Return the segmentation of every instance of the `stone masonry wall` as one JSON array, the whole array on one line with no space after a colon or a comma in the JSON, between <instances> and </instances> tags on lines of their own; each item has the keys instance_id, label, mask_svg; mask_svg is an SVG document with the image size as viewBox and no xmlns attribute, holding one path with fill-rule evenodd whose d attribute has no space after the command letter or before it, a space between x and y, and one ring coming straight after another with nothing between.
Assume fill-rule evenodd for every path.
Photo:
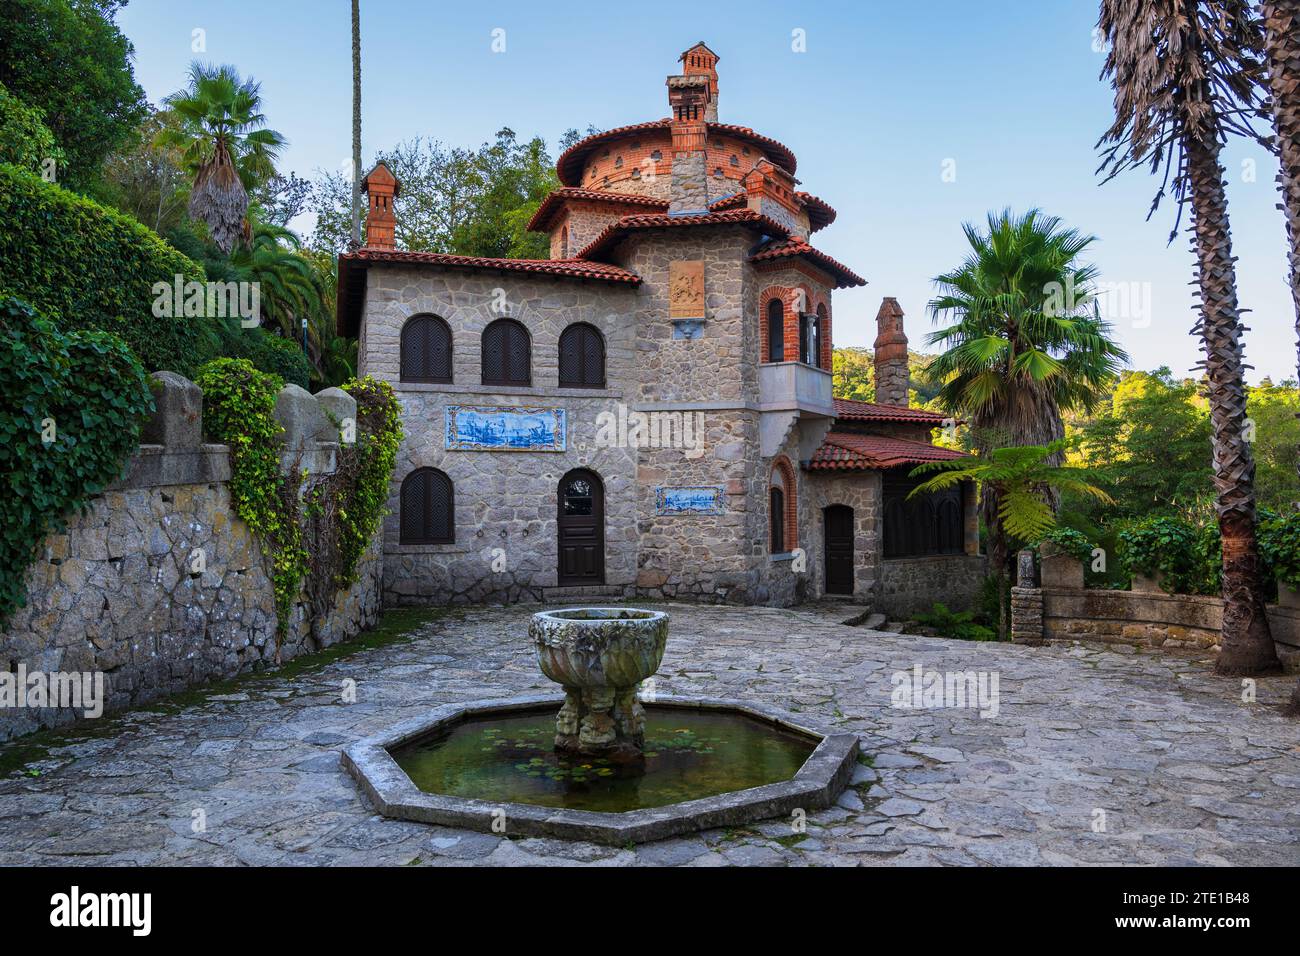
<instances>
[{"instance_id":1,"label":"stone masonry wall","mask_svg":"<svg viewBox=\"0 0 1300 956\"><path fill-rule=\"evenodd\" d=\"M888 559L881 562L878 608L896 618L931 610L934 603L943 603L952 611L971 610L978 596L986 573L986 562L983 555L962 554Z\"/></svg>"},{"instance_id":2,"label":"stone masonry wall","mask_svg":"<svg viewBox=\"0 0 1300 956\"><path fill-rule=\"evenodd\" d=\"M348 639L376 622L380 611L381 553L376 540L360 563L358 583L338 595L328 615L313 618L301 603L293 610L289 635L277 648L274 592L256 537L234 513L226 481L229 476L228 450L222 445L143 445L116 486L91 500L86 513L70 517L65 532L49 537L27 575L27 603L0 634L0 668L12 673L103 672L107 710L118 710L255 668L278 655L282 661ZM0 739L72 722L78 715L65 709L0 709ZM159 397L160 412L166 406L166 393Z\"/></svg>"}]
</instances>

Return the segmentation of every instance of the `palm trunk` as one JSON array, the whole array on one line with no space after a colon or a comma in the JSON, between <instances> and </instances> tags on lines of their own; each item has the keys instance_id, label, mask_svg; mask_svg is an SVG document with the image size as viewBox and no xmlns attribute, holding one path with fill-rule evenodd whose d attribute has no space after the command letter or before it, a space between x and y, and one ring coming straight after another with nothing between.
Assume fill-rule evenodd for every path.
<instances>
[{"instance_id":1,"label":"palm trunk","mask_svg":"<svg viewBox=\"0 0 1300 956\"><path fill-rule=\"evenodd\" d=\"M1290 280L1295 311L1295 324L1297 336L1297 367L1300 372L1300 0L1264 0L1262 7L1265 24L1265 41L1273 109L1280 157L1279 185L1282 191L1290 250ZM1285 713L1300 718L1300 682L1297 681ZM1300 470L1300 453L1296 465Z\"/></svg>"},{"instance_id":2,"label":"palm trunk","mask_svg":"<svg viewBox=\"0 0 1300 956\"><path fill-rule=\"evenodd\" d=\"M1218 143L1191 136L1185 144L1201 312L1195 331L1202 336L1211 416L1217 511L1222 540L1223 566L1223 610L1220 653L1214 670L1222 675L1251 675L1278 671L1280 667L1266 615L1255 529L1254 461L1245 435L1246 403L1240 321L1226 199Z\"/></svg>"},{"instance_id":3,"label":"palm trunk","mask_svg":"<svg viewBox=\"0 0 1300 956\"><path fill-rule=\"evenodd\" d=\"M350 245L352 249L360 248L361 243L360 232L361 210L361 74L359 0L351 0L352 36L352 159L351 220Z\"/></svg>"}]
</instances>

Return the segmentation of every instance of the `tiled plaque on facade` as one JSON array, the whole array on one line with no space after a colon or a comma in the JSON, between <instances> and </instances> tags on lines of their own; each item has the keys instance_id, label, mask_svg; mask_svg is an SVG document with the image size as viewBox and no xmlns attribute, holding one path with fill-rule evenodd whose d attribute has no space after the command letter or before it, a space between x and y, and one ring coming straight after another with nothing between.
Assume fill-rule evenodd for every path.
<instances>
[{"instance_id":1,"label":"tiled plaque on facade","mask_svg":"<svg viewBox=\"0 0 1300 956\"><path fill-rule=\"evenodd\" d=\"M704 260L690 260L688 261L670 261L669 266L669 319L704 319L705 313Z\"/></svg>"},{"instance_id":2,"label":"tiled plaque on facade","mask_svg":"<svg viewBox=\"0 0 1300 956\"><path fill-rule=\"evenodd\" d=\"M715 515L724 513L724 486L693 486L671 487L660 486L655 488L656 504L656 514L663 515L699 514Z\"/></svg>"},{"instance_id":3,"label":"tiled plaque on facade","mask_svg":"<svg viewBox=\"0 0 1300 956\"><path fill-rule=\"evenodd\" d=\"M452 405L445 409L445 447L449 450L533 451L566 451L566 417L564 408L535 406L464 406Z\"/></svg>"}]
</instances>

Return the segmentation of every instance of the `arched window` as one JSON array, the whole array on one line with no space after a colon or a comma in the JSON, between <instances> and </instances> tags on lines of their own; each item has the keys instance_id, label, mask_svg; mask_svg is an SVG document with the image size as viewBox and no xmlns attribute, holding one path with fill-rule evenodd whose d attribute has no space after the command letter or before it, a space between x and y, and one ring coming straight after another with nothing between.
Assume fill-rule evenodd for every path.
<instances>
[{"instance_id":1,"label":"arched window","mask_svg":"<svg viewBox=\"0 0 1300 956\"><path fill-rule=\"evenodd\" d=\"M772 554L785 554L797 547L797 492L793 467L785 456L779 456L773 463L770 475L769 506L770 549Z\"/></svg>"},{"instance_id":2,"label":"arched window","mask_svg":"<svg viewBox=\"0 0 1300 956\"><path fill-rule=\"evenodd\" d=\"M817 345L814 351L814 364L819 367L828 368L829 366L824 363L824 353L829 352L828 344L825 338L827 334L827 310L824 303L817 305L815 324L815 336Z\"/></svg>"},{"instance_id":3,"label":"arched window","mask_svg":"<svg viewBox=\"0 0 1300 956\"><path fill-rule=\"evenodd\" d=\"M768 361L773 362L781 362L785 360L784 351L784 308L783 303L780 299L774 298L767 303L766 334L768 346Z\"/></svg>"},{"instance_id":4,"label":"arched window","mask_svg":"<svg viewBox=\"0 0 1300 956\"><path fill-rule=\"evenodd\" d=\"M569 233L567 225L562 228L560 240L560 259L567 259L569 255Z\"/></svg>"},{"instance_id":5,"label":"arched window","mask_svg":"<svg viewBox=\"0 0 1300 956\"><path fill-rule=\"evenodd\" d=\"M595 327L586 323L575 323L568 326L561 335L559 341L559 386L567 387L603 388L605 384L605 350L603 337Z\"/></svg>"},{"instance_id":6,"label":"arched window","mask_svg":"<svg viewBox=\"0 0 1300 956\"><path fill-rule=\"evenodd\" d=\"M421 468L412 472L403 480L400 491L400 543L405 544L449 544L454 542L454 499L452 482L444 472L433 468Z\"/></svg>"},{"instance_id":7,"label":"arched window","mask_svg":"<svg viewBox=\"0 0 1300 956\"><path fill-rule=\"evenodd\" d=\"M784 538L785 519L785 496L782 488L773 486L770 490L770 504L769 519L771 534L770 551L775 554L785 553L786 549Z\"/></svg>"},{"instance_id":8,"label":"arched window","mask_svg":"<svg viewBox=\"0 0 1300 956\"><path fill-rule=\"evenodd\" d=\"M400 347L400 380L404 382L433 383L452 383L452 335L449 325L440 317L426 314L414 316L406 322L402 329Z\"/></svg>"},{"instance_id":9,"label":"arched window","mask_svg":"<svg viewBox=\"0 0 1300 956\"><path fill-rule=\"evenodd\" d=\"M810 322L810 315L802 311L799 315L799 349L798 360L805 364L814 364L814 337L815 333Z\"/></svg>"},{"instance_id":10,"label":"arched window","mask_svg":"<svg viewBox=\"0 0 1300 956\"><path fill-rule=\"evenodd\" d=\"M522 324L512 319L500 319L488 324L482 335L482 385L526 386L531 384L530 341L529 334Z\"/></svg>"}]
</instances>

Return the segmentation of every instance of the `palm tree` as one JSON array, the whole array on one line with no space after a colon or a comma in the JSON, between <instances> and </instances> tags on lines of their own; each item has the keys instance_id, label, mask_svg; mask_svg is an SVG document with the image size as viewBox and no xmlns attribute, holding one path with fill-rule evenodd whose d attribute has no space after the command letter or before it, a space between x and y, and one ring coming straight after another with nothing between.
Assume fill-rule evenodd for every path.
<instances>
[{"instance_id":1,"label":"palm tree","mask_svg":"<svg viewBox=\"0 0 1300 956\"><path fill-rule=\"evenodd\" d=\"M278 328L282 335L294 342L301 339L300 321L305 317L309 319L309 333L319 328L312 318L326 311L326 292L321 277L309 258L301 251L299 238L287 228L253 221L250 240L233 251L229 259L228 279L259 283L262 324Z\"/></svg>"},{"instance_id":2,"label":"palm tree","mask_svg":"<svg viewBox=\"0 0 1300 956\"><path fill-rule=\"evenodd\" d=\"M229 253L238 241L249 238L245 219L249 203L249 190L275 173L274 162L286 140L276 131L266 128L261 108L260 85L250 78L243 81L234 67L205 65L197 62L191 65L188 87L169 96L164 102L183 120L180 129L164 129L154 142L161 147L178 147L182 152L182 161L193 179L189 205L190 216L207 223L214 243L224 253Z\"/></svg>"},{"instance_id":3,"label":"palm tree","mask_svg":"<svg viewBox=\"0 0 1300 956\"><path fill-rule=\"evenodd\" d=\"M1011 446L993 449L977 456L923 464L911 471L911 477L939 472L909 492L909 498L949 489L965 481L977 481L996 490L1001 522L1006 532L1023 543L1035 543L1056 526L1056 518L1052 498L1064 491L1094 498L1106 504L1114 503L1107 493L1092 483L1092 474L1085 469L1058 464L1070 443L1061 438L1041 446Z\"/></svg>"},{"instance_id":4,"label":"palm tree","mask_svg":"<svg viewBox=\"0 0 1300 956\"><path fill-rule=\"evenodd\" d=\"M350 248L355 249L360 246L361 197L361 84L360 30L359 0L351 0L352 31L352 163Z\"/></svg>"},{"instance_id":5,"label":"palm tree","mask_svg":"<svg viewBox=\"0 0 1300 956\"><path fill-rule=\"evenodd\" d=\"M1099 27L1110 45L1103 73L1114 87L1115 121L1098 145L1107 144L1101 168L1112 178L1124 169L1149 164L1155 173L1165 166L1164 181L1151 207L1154 213L1170 180L1180 209L1189 202L1201 308L1195 331L1201 336L1211 416L1217 511L1223 546L1223 587L1222 648L1216 663L1216 673L1242 675L1276 671L1280 667L1266 618L1255 525L1254 464L1244 428L1246 413L1241 322L1220 151L1228 132L1262 140L1251 122L1262 113L1262 27L1248 0L1102 0Z\"/></svg>"},{"instance_id":6,"label":"palm tree","mask_svg":"<svg viewBox=\"0 0 1300 956\"><path fill-rule=\"evenodd\" d=\"M1295 310L1297 339L1300 343L1300 0L1264 0L1261 5L1265 28L1265 39L1273 114L1281 163L1278 180L1283 192L1290 251L1291 272L1290 279ZM1292 693L1286 712L1292 716L1300 716L1300 680ZM1298 350L1298 368L1300 368L1300 350Z\"/></svg>"},{"instance_id":7,"label":"palm tree","mask_svg":"<svg viewBox=\"0 0 1300 956\"><path fill-rule=\"evenodd\" d=\"M928 304L932 317L954 316L955 323L930 334L928 341L944 348L930 366L930 373L943 384L936 398L945 409L969 418L977 448L985 453L998 446L1045 445L1063 437L1062 410L1091 411L1128 356L1110 337L1110 326L1099 317L1094 299L1095 268L1078 260L1095 238L1061 226L1061 220L1034 210L1016 218L1008 211L989 215L987 234L970 224L963 225L971 250L961 267L934 280L941 293ZM1008 570L1013 555L1002 526L999 492L995 484L983 485L980 507L989 536L989 559L996 575ZM1048 487L1046 500L1054 511L1060 498ZM1057 450L1054 465L1064 460Z\"/></svg>"}]
</instances>

